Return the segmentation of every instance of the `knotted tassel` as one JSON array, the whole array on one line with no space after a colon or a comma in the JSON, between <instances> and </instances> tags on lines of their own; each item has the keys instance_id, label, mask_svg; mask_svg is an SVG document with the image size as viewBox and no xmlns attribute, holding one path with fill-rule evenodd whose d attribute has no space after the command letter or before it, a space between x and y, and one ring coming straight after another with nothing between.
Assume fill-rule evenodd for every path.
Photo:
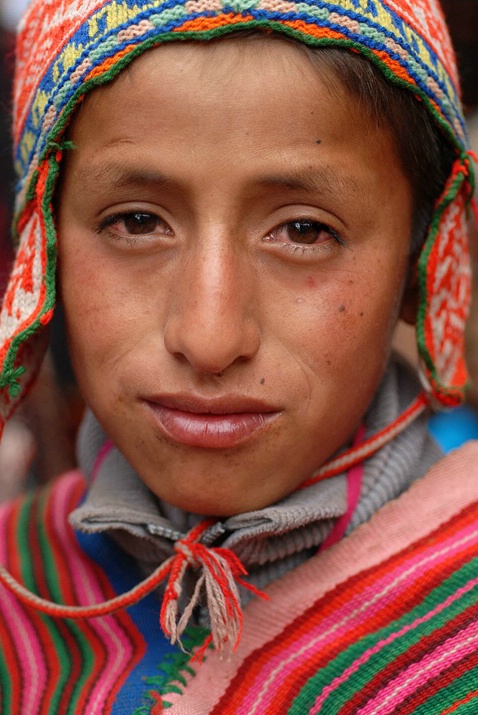
<instances>
[{"instance_id":1,"label":"knotted tassel","mask_svg":"<svg viewBox=\"0 0 478 715\"><path fill-rule=\"evenodd\" d=\"M190 531L186 537L175 544L175 553L162 605L160 620L163 631L170 639L173 644L180 641L194 610L203 594L205 598L205 606L209 615L211 635L201 650L202 654L212 641L217 650L222 651L227 647L235 651L241 638L243 620L238 585L241 585L260 597L268 597L243 579L247 572L237 556L228 549L217 547L207 547L199 541L200 537L213 522L205 521ZM182 615L178 617L178 602L183 591L183 582L188 568L192 568L198 575L194 590Z\"/></svg>"}]
</instances>

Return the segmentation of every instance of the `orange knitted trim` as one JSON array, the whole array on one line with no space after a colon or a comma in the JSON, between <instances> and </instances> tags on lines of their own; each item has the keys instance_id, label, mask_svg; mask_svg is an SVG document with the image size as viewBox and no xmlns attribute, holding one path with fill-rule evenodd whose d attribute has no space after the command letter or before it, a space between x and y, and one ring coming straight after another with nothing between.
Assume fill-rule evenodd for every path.
<instances>
[{"instance_id":1,"label":"orange knitted trim","mask_svg":"<svg viewBox=\"0 0 478 715\"><path fill-rule=\"evenodd\" d=\"M407 83L416 86L416 82L402 65L396 60L392 59L388 53L384 51L380 50L373 50L373 53L380 59L382 63L386 65L393 73L395 75Z\"/></svg>"},{"instance_id":2,"label":"orange knitted trim","mask_svg":"<svg viewBox=\"0 0 478 715\"><path fill-rule=\"evenodd\" d=\"M132 44L124 48L113 56L110 57L101 64L97 66L85 77L84 81L85 83L94 78L101 76L117 64L119 60L128 55L136 46Z\"/></svg>"},{"instance_id":3,"label":"orange knitted trim","mask_svg":"<svg viewBox=\"0 0 478 715\"><path fill-rule=\"evenodd\" d=\"M329 28L323 28L309 24L302 20L288 21L282 21L282 25L290 27L296 31L306 36L321 38L327 38L341 40L347 40L344 34Z\"/></svg>"},{"instance_id":4,"label":"orange knitted trim","mask_svg":"<svg viewBox=\"0 0 478 715\"><path fill-rule=\"evenodd\" d=\"M421 414L426 410L429 404L429 396L423 391L418 396L403 412L396 420L358 445L351 448L336 458L329 461L312 476L300 485L298 489L303 489L321 481L336 476L369 458L385 445L389 443L415 420Z\"/></svg>"},{"instance_id":5,"label":"orange knitted trim","mask_svg":"<svg viewBox=\"0 0 478 715\"><path fill-rule=\"evenodd\" d=\"M249 15L237 15L232 13L224 14L225 13L212 17L200 17L187 21L182 25L174 29L174 32L199 31L209 31L224 26L229 26L251 21L254 19Z\"/></svg>"}]
</instances>

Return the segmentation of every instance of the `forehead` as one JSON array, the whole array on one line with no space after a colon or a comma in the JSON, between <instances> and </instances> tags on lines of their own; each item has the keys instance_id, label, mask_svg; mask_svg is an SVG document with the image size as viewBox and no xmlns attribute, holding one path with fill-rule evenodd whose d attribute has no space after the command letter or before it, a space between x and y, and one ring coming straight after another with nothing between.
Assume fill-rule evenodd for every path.
<instances>
[{"instance_id":1,"label":"forehead","mask_svg":"<svg viewBox=\"0 0 478 715\"><path fill-rule=\"evenodd\" d=\"M356 100L330 71L318 70L298 45L281 40L236 38L210 43L176 43L154 49L137 60L111 84L96 90L87 98L72 127L71 136L80 151L74 152L73 161L77 168L96 180L109 175L116 184L126 181L122 166L134 163L146 182L148 174L158 174L158 166L171 177L187 174L192 179L212 163L234 175L234 181L288 171L292 185L295 176L313 172L315 159L320 160L324 186L334 182L359 195L379 165L387 172L395 161L393 143L387 132L374 127L360 113Z\"/></svg>"},{"instance_id":2,"label":"forehead","mask_svg":"<svg viewBox=\"0 0 478 715\"><path fill-rule=\"evenodd\" d=\"M222 112L231 122L233 113L240 122L260 111L264 116L268 112L280 113L282 121L297 123L304 101L314 103L318 82L326 83L328 92L338 103L347 99L348 92L333 70L325 68L318 70L300 44L278 38L270 39L258 35L251 38L234 37L206 43L179 42L163 45L148 51L126 68L113 82L91 92L84 103L86 107L121 101L121 115L134 113L140 123L138 103L156 102L161 112L173 107L177 117L195 113L198 127L203 116L200 112ZM287 117L285 103L296 106L297 117ZM347 110L353 111L352 101Z\"/></svg>"}]
</instances>

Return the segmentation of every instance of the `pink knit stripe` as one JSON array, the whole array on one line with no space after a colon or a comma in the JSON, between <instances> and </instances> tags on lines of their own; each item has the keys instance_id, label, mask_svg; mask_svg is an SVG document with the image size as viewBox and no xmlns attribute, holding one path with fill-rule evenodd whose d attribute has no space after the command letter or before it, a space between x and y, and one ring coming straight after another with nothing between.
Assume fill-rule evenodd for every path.
<instances>
[{"instance_id":1,"label":"pink knit stripe","mask_svg":"<svg viewBox=\"0 0 478 715\"><path fill-rule=\"evenodd\" d=\"M391 643L427 622L445 610L456 601L460 599L467 593L474 588L478 586L478 577L469 582L464 586L456 591L435 608L413 622L406 625L366 651L339 676L333 680L331 684L325 688L322 693L315 702L314 707L310 712L310 715L318 715L323 704L329 695L349 678L375 654Z\"/></svg>"},{"instance_id":2,"label":"pink knit stripe","mask_svg":"<svg viewBox=\"0 0 478 715\"><path fill-rule=\"evenodd\" d=\"M258 673L255 681L245 696L241 709L237 711L237 715L255 715L268 712L266 705L268 692L274 692L289 676L293 676L308 658L312 658L314 654L321 652L321 648L333 645L334 641L355 625L360 623L360 613L354 612L347 620L346 627L340 627L336 629L330 629L325 633L321 632L321 623L297 640L291 643L288 649L283 648ZM368 652L360 659L350 667L350 673L354 672L374 654L386 645L432 617L430 613L425 620L418 621L392 636ZM335 688L348 678L348 671L345 671L340 682L334 681ZM330 686L327 691L328 695L334 689ZM312 709L311 713L319 712L319 710ZM370 606L366 605L365 611L368 611ZM323 704L321 699L319 705Z\"/></svg>"},{"instance_id":3,"label":"pink knit stripe","mask_svg":"<svg viewBox=\"0 0 478 715\"><path fill-rule=\"evenodd\" d=\"M347 475L347 508L345 513L337 519L331 531L321 546L321 550L329 548L338 542L344 535L358 503L361 491L364 471L364 463L362 462L348 470ZM365 436L365 426L361 425L356 435L353 443L353 447L357 447L362 443Z\"/></svg>"},{"instance_id":4,"label":"pink knit stripe","mask_svg":"<svg viewBox=\"0 0 478 715\"><path fill-rule=\"evenodd\" d=\"M21 695L22 699L21 705L17 702L18 714L30 715L35 712L38 704L38 696L45 688L48 676L48 672L42 646L37 633L31 622L13 595L1 593L3 612L9 614L9 619L15 623L16 636L15 645L21 669L22 687Z\"/></svg>"},{"instance_id":5,"label":"pink knit stripe","mask_svg":"<svg viewBox=\"0 0 478 715\"><path fill-rule=\"evenodd\" d=\"M111 440L107 440L102 446L98 452L93 466L91 478L94 482L98 475L98 473L107 457L111 452L115 446Z\"/></svg>"},{"instance_id":6,"label":"pink knit stripe","mask_svg":"<svg viewBox=\"0 0 478 715\"><path fill-rule=\"evenodd\" d=\"M414 663L393 680L362 708L355 715L386 715L390 713L408 697L414 693L431 679L436 677L459 661L469 653L471 649L476 650L476 645L478 641L478 623L475 622L425 656L418 662Z\"/></svg>"},{"instance_id":7,"label":"pink knit stripe","mask_svg":"<svg viewBox=\"0 0 478 715\"><path fill-rule=\"evenodd\" d=\"M301 623L302 635L289 643L288 648L276 649L272 640L270 652L274 654L260 670L254 679L248 674L248 689L235 715L257 715L269 712L267 708L268 693L275 692L288 677L294 674L305 661L323 648L330 646L371 614L388 607L390 602L397 600L401 591L410 586L414 578L420 579L432 567L436 566L444 557L448 558L473 543L478 543L478 531L475 527L467 527L451 538L443 542L442 548L438 553L431 547L419 558L412 558L393 571L388 573L352 599L344 599L344 604L324 619L320 617L320 612L312 616L311 621L307 628ZM403 629L365 654L351 668L354 672L372 655L386 645L434 616L466 592L466 588L446 601L425 617ZM348 678L346 671L338 685ZM326 693L333 691L331 686ZM476 582L472 582L470 589Z\"/></svg>"},{"instance_id":8,"label":"pink knit stripe","mask_svg":"<svg viewBox=\"0 0 478 715\"><path fill-rule=\"evenodd\" d=\"M62 479L55 490L52 511L55 520L54 525L64 547L64 555L68 563L69 572L80 604L85 605L99 602L108 597L101 585L93 568L88 567L80 550L73 531L68 525L64 517L67 512L72 487L77 483L78 478L82 478L79 472L74 472L66 478ZM101 675L96 681L89 700L87 712L101 711L114 686L130 666L133 658L141 655L140 643L135 644L139 652L135 652L132 641L122 626L118 617L113 615L89 620L88 627L97 634L107 653L107 663Z\"/></svg>"},{"instance_id":9,"label":"pink knit stripe","mask_svg":"<svg viewBox=\"0 0 478 715\"><path fill-rule=\"evenodd\" d=\"M102 675L98 679L90 697L87 703L86 712L106 712L105 705L108 697L129 673L133 665L144 654L140 652L134 653L132 642L126 637L126 633L120 628L113 617L109 616L97 620L98 624L91 620L90 625L103 641L108 653L108 663Z\"/></svg>"},{"instance_id":10,"label":"pink knit stripe","mask_svg":"<svg viewBox=\"0 0 478 715\"><path fill-rule=\"evenodd\" d=\"M409 589L413 582L421 580L425 571L437 566L445 560L457 556L463 551L478 543L478 530L475 524L470 524L442 542L440 548L436 549L436 544L431 544L429 548L417 555L412 556L393 569L385 572L383 576L350 598L345 598L342 608L336 610L327 617L320 621L320 631L327 629L327 634L332 633L337 637L350 626L350 622L363 618L365 614L378 607L387 608L391 602L396 601L405 590Z\"/></svg>"},{"instance_id":11,"label":"pink knit stripe","mask_svg":"<svg viewBox=\"0 0 478 715\"><path fill-rule=\"evenodd\" d=\"M40 640L31 620L27 615L16 597L11 594L8 590L2 587L0 596L2 601L2 616L8 614L8 619L15 624L15 629L19 636L15 644L21 669L22 691L21 695L22 699L21 703L17 703L18 713L27 715L35 712L38 702L39 693L43 692L46 685L48 673L43 650ZM7 505L0 509L0 534L5 534L5 524L9 509ZM0 540L0 563L7 564L6 540L3 536Z\"/></svg>"}]
</instances>

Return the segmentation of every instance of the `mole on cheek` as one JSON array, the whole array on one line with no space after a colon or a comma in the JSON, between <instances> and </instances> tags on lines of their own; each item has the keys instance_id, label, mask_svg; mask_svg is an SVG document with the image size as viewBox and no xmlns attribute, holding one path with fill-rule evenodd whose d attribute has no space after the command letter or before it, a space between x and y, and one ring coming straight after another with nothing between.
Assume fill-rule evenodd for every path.
<instances>
[{"instance_id":1,"label":"mole on cheek","mask_svg":"<svg viewBox=\"0 0 478 715\"><path fill-rule=\"evenodd\" d=\"M338 306L338 312L342 313L346 311L346 306L343 304L342 304Z\"/></svg>"}]
</instances>

